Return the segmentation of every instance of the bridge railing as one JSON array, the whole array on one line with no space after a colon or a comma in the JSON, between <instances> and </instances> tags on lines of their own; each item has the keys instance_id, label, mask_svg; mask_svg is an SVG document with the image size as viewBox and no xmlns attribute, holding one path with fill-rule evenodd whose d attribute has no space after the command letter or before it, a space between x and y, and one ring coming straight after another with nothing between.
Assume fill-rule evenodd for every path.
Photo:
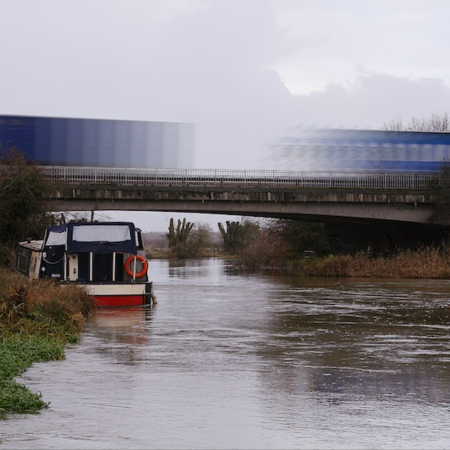
<instances>
[{"instance_id":1,"label":"bridge railing","mask_svg":"<svg viewBox=\"0 0 450 450\"><path fill-rule=\"evenodd\" d=\"M85 167L51 166L41 166L43 174L50 182L69 185L110 185L127 186L194 187L228 188L232 187L291 188L335 188L390 189L422 190L427 188L435 175L431 174L397 173L357 173L335 172L309 172L249 170L195 169L147 169L125 168Z\"/></svg>"}]
</instances>

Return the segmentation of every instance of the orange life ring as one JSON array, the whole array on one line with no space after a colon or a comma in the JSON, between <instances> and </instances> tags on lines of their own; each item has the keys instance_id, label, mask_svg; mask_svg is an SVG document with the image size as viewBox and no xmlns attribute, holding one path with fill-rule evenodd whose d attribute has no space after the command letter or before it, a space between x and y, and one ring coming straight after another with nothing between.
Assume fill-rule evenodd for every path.
<instances>
[{"instance_id":1,"label":"orange life ring","mask_svg":"<svg viewBox=\"0 0 450 450\"><path fill-rule=\"evenodd\" d=\"M130 255L128 259L126 260L125 265L125 270L128 275L133 278L135 276L136 278L140 278L144 276L147 272L148 268L148 264L147 260L141 255L139 254L137 255ZM143 265L143 267L141 271L134 274L132 270L130 268L131 262L135 260L135 258L141 261Z\"/></svg>"}]
</instances>

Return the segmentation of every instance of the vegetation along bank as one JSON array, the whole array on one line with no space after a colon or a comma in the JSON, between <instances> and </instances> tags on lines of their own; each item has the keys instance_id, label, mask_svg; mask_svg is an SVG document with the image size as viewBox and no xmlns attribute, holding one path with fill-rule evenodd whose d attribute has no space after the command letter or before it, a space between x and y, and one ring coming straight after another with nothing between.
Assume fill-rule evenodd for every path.
<instances>
[{"instance_id":1,"label":"vegetation along bank","mask_svg":"<svg viewBox=\"0 0 450 450\"><path fill-rule=\"evenodd\" d=\"M14 273L4 267L0 272L0 416L9 413L21 413L37 411L48 406L40 394L32 391L13 380L24 372L34 363L63 359L65 346L78 340L86 319L92 309L92 301L84 290L76 286L62 287L53 282L31 282L20 275Z\"/></svg>"}]
</instances>

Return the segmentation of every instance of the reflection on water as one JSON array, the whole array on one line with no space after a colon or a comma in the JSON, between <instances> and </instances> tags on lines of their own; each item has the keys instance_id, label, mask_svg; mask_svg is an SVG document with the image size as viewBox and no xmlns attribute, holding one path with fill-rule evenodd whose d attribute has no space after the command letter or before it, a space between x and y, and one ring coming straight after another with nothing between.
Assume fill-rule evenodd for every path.
<instances>
[{"instance_id":1,"label":"reflection on water","mask_svg":"<svg viewBox=\"0 0 450 450\"><path fill-rule=\"evenodd\" d=\"M118 308L98 309L89 319L89 327L93 327L96 329L98 336L106 340L110 340L128 343L144 344L148 342L148 322L152 321L152 316L156 311L156 304L152 307Z\"/></svg>"},{"instance_id":2,"label":"reflection on water","mask_svg":"<svg viewBox=\"0 0 450 450\"><path fill-rule=\"evenodd\" d=\"M4 439L3 448L272 448L448 448L450 444L450 353L449 282L441 280L389 280L304 278L284 272L236 272L229 263L219 260L180 261L151 261L150 268L159 302L155 307L98 311L89 321L81 343L68 348L66 361L36 365L21 378L30 388L41 391L51 408L37 415L12 416L1 424L0 437Z\"/></svg>"}]
</instances>

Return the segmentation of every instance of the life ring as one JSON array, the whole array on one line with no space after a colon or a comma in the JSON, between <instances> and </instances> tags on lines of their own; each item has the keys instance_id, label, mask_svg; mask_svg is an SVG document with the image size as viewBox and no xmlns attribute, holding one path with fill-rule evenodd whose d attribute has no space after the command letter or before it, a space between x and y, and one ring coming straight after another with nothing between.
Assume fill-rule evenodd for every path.
<instances>
[{"instance_id":1,"label":"life ring","mask_svg":"<svg viewBox=\"0 0 450 450\"><path fill-rule=\"evenodd\" d=\"M147 260L141 255L139 254L137 255L130 255L128 259L126 260L125 265L125 270L128 275L133 278L135 276L136 278L140 278L144 276L147 272L148 268L148 264ZM141 271L134 274L130 267L131 263L131 262L135 260L135 258L141 261L143 266L143 267Z\"/></svg>"}]
</instances>

